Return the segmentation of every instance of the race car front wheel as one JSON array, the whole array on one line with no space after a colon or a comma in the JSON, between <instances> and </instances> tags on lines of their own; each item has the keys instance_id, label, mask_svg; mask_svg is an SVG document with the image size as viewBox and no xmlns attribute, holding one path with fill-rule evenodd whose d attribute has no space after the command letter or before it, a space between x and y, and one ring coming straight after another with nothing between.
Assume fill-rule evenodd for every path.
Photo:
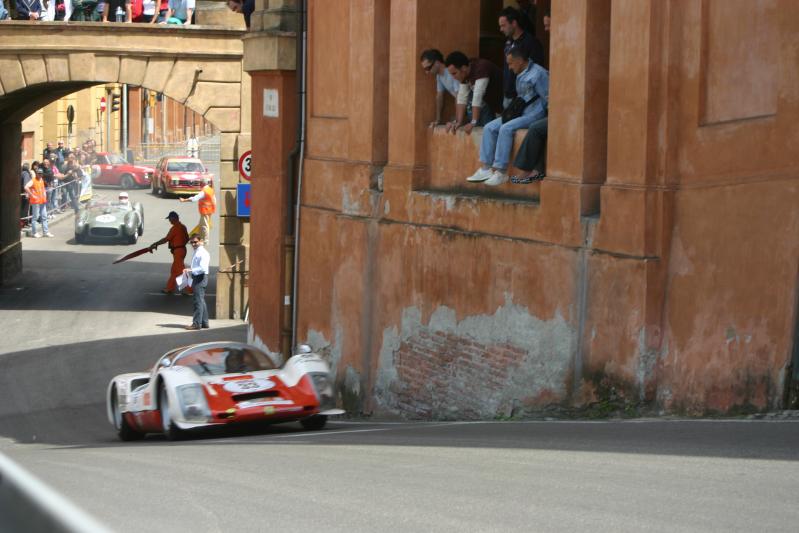
<instances>
[{"instance_id":1,"label":"race car front wheel","mask_svg":"<svg viewBox=\"0 0 799 533\"><path fill-rule=\"evenodd\" d=\"M143 438L144 434L132 428L127 422L119 406L118 395L115 387L111 397L112 407L112 416L113 414L114 425L120 439L124 441L131 441Z\"/></svg>"},{"instance_id":2,"label":"race car front wheel","mask_svg":"<svg viewBox=\"0 0 799 533\"><path fill-rule=\"evenodd\" d=\"M170 440L178 440L181 436L181 431L175 424L171 417L169 402L169 397L165 385L162 383L159 389L159 406L162 423L162 429L165 436Z\"/></svg>"},{"instance_id":3,"label":"race car front wheel","mask_svg":"<svg viewBox=\"0 0 799 533\"><path fill-rule=\"evenodd\" d=\"M322 415L315 415L310 417L299 420L303 428L309 430L321 430L326 424L328 416Z\"/></svg>"}]
</instances>

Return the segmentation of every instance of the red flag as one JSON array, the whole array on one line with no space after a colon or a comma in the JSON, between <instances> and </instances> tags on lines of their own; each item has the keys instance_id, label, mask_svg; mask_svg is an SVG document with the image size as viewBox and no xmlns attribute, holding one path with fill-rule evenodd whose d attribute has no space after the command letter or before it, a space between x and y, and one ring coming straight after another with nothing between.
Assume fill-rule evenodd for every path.
<instances>
[{"instance_id":1,"label":"red flag","mask_svg":"<svg viewBox=\"0 0 799 533\"><path fill-rule=\"evenodd\" d=\"M152 253L152 250L148 247L138 250L119 258L111 264L116 264L137 257L146 253Z\"/></svg>"}]
</instances>

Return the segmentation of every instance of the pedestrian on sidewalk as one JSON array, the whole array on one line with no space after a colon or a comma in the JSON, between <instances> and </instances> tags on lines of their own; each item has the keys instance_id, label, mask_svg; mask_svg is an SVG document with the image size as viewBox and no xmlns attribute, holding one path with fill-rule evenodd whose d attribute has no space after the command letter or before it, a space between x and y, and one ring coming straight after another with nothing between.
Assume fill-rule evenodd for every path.
<instances>
[{"instance_id":1,"label":"pedestrian on sidewalk","mask_svg":"<svg viewBox=\"0 0 799 533\"><path fill-rule=\"evenodd\" d=\"M172 226L165 237L150 245L150 250L155 250L161 244L168 243L169 249L173 256L173 259L169 276L166 286L161 292L166 294L177 293L178 289L176 278L182 274L185 268L186 246L189 239L187 230L185 225L180 222L179 216L176 212L171 211L166 218L169 220Z\"/></svg>"},{"instance_id":2,"label":"pedestrian on sidewalk","mask_svg":"<svg viewBox=\"0 0 799 533\"><path fill-rule=\"evenodd\" d=\"M31 228L31 236L34 238L39 238L43 235L37 232L37 219L41 218L44 234L47 237L55 237L49 232L49 228L47 216L47 198L44 179L43 178L43 169L39 167L31 180L25 186L25 191L27 195L32 209Z\"/></svg>"},{"instance_id":3,"label":"pedestrian on sidewalk","mask_svg":"<svg viewBox=\"0 0 799 533\"><path fill-rule=\"evenodd\" d=\"M210 255L203 245L203 240L197 236L193 236L189 242L194 249L194 253L190 268L184 270L184 275L191 276L193 293L193 317L192 324L186 327L187 330L198 330L201 328L209 328L209 318L207 306L205 299L205 291L208 284L208 280L210 273Z\"/></svg>"},{"instance_id":4,"label":"pedestrian on sidewalk","mask_svg":"<svg viewBox=\"0 0 799 533\"><path fill-rule=\"evenodd\" d=\"M206 178L204 181L204 185L201 191L195 195L189 198L180 198L180 202L185 202L189 201L198 203L198 208L200 219L197 227L192 230L192 236L197 230L204 243L208 243L210 236L211 218L216 210L216 201L214 191L210 181Z\"/></svg>"}]
</instances>

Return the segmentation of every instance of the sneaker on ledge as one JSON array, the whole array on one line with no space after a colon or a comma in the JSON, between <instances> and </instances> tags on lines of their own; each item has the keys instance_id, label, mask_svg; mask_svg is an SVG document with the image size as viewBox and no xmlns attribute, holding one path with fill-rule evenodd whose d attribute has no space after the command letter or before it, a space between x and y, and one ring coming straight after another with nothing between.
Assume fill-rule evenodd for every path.
<instances>
[{"instance_id":1,"label":"sneaker on ledge","mask_svg":"<svg viewBox=\"0 0 799 533\"><path fill-rule=\"evenodd\" d=\"M482 182L490 178L492 174L491 168L480 168L472 175L465 179L470 182Z\"/></svg>"},{"instance_id":2,"label":"sneaker on ledge","mask_svg":"<svg viewBox=\"0 0 799 533\"><path fill-rule=\"evenodd\" d=\"M499 170L495 170L491 175L484 183L486 185L493 186L497 186L508 182L509 176L503 171Z\"/></svg>"},{"instance_id":3,"label":"sneaker on ledge","mask_svg":"<svg viewBox=\"0 0 799 533\"><path fill-rule=\"evenodd\" d=\"M56 237L55 236L55 235L49 232L48 232L43 236L50 238Z\"/></svg>"},{"instance_id":4,"label":"sneaker on ledge","mask_svg":"<svg viewBox=\"0 0 799 533\"><path fill-rule=\"evenodd\" d=\"M41 233L37 233L30 236L33 238L41 238L42 236L42 234Z\"/></svg>"}]
</instances>

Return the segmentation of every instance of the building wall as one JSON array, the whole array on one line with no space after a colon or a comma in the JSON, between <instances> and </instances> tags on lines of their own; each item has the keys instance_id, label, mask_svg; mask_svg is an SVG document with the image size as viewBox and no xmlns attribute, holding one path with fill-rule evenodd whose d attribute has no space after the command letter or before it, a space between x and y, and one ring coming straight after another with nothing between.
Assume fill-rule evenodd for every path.
<instances>
[{"instance_id":1,"label":"building wall","mask_svg":"<svg viewBox=\"0 0 799 533\"><path fill-rule=\"evenodd\" d=\"M799 74L799 5L789 0L680 1L564 0L552 3L551 90L547 180L538 185L473 186L462 180L476 168L480 133L451 135L426 129L434 110L434 85L418 66L419 53L428 47L477 53L480 36L480 1L310 0L307 152L302 194L297 337L327 356L335 368L342 404L352 411L429 418L492 418L552 407L637 409L694 414L780 407L794 338L799 264ZM254 323L256 337L271 338L265 323ZM275 295L253 293L252 307Z\"/></svg>"}]
</instances>

